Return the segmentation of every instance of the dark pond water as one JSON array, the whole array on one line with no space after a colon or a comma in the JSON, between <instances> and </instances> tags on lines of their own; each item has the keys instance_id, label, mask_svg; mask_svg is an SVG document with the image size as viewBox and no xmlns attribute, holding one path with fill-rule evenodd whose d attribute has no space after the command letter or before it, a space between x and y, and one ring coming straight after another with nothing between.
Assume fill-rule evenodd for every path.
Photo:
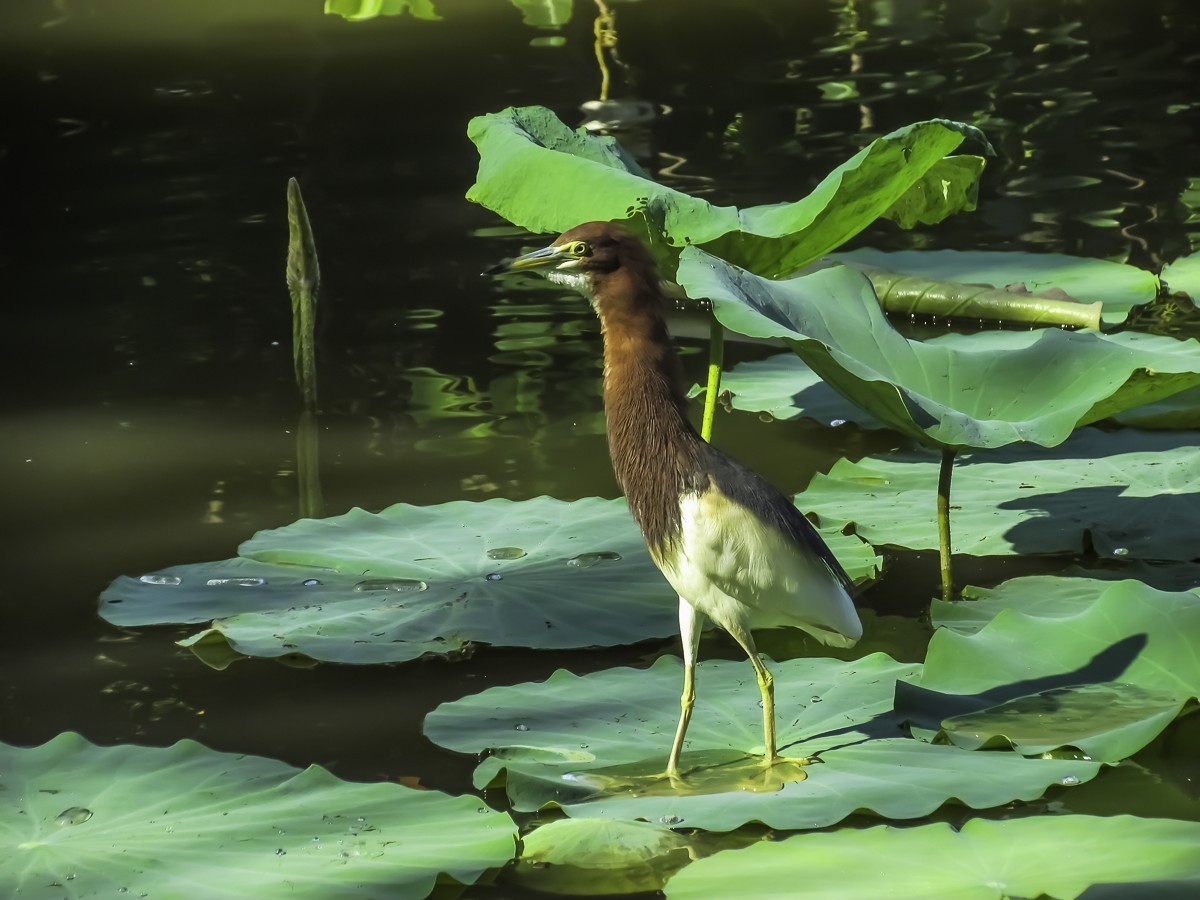
<instances>
[{"instance_id":1,"label":"dark pond water","mask_svg":"<svg viewBox=\"0 0 1200 900\"><path fill-rule=\"evenodd\" d=\"M428 786L466 791L472 762L435 749L419 735L420 720L435 704L490 685L648 660L673 643L567 654L481 648L466 662L296 669L250 659L217 673L172 643L188 630L119 631L96 618L96 596L113 577L229 555L253 532L297 519L296 395L291 373L289 303L283 279L286 179L301 180L322 258L320 472L326 512L458 499L615 496L599 415L598 328L585 302L557 291L524 290L478 278L479 270L522 244L495 216L464 201L477 158L464 133L469 117L510 105L545 104L573 123L600 84L590 42L594 5L582 2L561 30L533 29L505 2L440 2L438 23L401 18L354 24L323 15L320 1L48 0L0 6L0 74L7 98L0 130L0 270L5 288L7 381L0 431L4 508L2 741L30 745L74 729L93 741L168 744L188 736L215 748L325 765L349 779L417 775ZM912 234L879 225L857 242L882 247L1052 250L1128 261L1151 270L1200 245L1200 14L1192 0L1093 2L711 2L647 0L619 5L619 51L628 69L614 71L614 95L643 99L660 111L638 148L644 165L674 186L740 205L797 198L875 135L928 116L956 118L981 126L1001 154L988 168L978 212ZM718 420L717 442L793 492L836 459L895 447L892 437L735 415ZM1138 756L1146 780L1110 773L1051 807L1197 818L1195 755L1183 752L1185 726ZM937 586L935 559L899 555L863 602L884 611L919 611ZM1065 562L982 564L961 560L959 579L978 582L1062 567ZM682 337L690 376L702 373L702 343ZM737 658L737 648L713 637L702 652ZM729 362L763 355L762 347L732 346ZM700 335L702 324L683 322L678 333Z\"/></svg>"}]
</instances>

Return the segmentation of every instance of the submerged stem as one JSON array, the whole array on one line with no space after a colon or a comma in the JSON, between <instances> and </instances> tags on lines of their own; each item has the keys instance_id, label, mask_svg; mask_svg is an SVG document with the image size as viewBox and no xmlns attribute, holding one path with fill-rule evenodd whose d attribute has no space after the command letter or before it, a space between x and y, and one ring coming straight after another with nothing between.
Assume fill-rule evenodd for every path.
<instances>
[{"instance_id":1,"label":"submerged stem","mask_svg":"<svg viewBox=\"0 0 1200 900\"><path fill-rule=\"evenodd\" d=\"M723 364L724 327L713 314L710 323L710 340L708 374L706 386L705 403L702 422L701 435L705 441L711 442L716 404L719 391Z\"/></svg>"},{"instance_id":2,"label":"submerged stem","mask_svg":"<svg viewBox=\"0 0 1200 900\"><path fill-rule=\"evenodd\" d=\"M950 495L953 465L957 450L951 448L943 448L938 483L937 510L942 597L946 601L953 599L952 552L950 521Z\"/></svg>"}]
</instances>

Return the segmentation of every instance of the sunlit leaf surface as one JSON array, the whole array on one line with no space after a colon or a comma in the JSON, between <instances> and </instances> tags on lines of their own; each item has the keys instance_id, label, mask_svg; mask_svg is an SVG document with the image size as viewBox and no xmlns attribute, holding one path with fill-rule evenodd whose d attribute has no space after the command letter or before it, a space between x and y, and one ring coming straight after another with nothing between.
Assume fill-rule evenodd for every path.
<instances>
[{"instance_id":1,"label":"sunlit leaf surface","mask_svg":"<svg viewBox=\"0 0 1200 900\"><path fill-rule=\"evenodd\" d=\"M682 668L678 659L663 657L647 670L616 668L581 677L560 670L545 682L495 688L439 707L426 719L425 732L436 744L465 753L491 752L475 771L475 784L482 787L501 775L516 810L532 810L554 802L572 816L646 820L667 825L725 831L756 820L774 828L820 828L862 811L897 819L924 816L952 799L977 809L1040 796L1051 785L1075 785L1096 775L1098 763L1076 760L1028 759L1009 752L980 753L906 738L892 706L896 683L914 678L920 666L898 663L881 653L856 660L798 659L773 664L781 753L791 757L816 757L820 762L763 769L760 698L748 662L714 661L698 665L696 707L682 760L684 786L673 786L662 774L679 711Z\"/></svg>"},{"instance_id":2,"label":"sunlit leaf surface","mask_svg":"<svg viewBox=\"0 0 1200 900\"><path fill-rule=\"evenodd\" d=\"M1032 341L1027 335L996 331L979 334L961 348L906 339L889 324L865 275L844 266L821 270L800 278L776 281L761 278L691 246L682 252L677 279L691 298L711 298L717 318L729 329L755 338L783 338L832 387L883 422L925 443L951 447L997 447L1021 440L1052 446L1064 441L1073 429L1143 403L1151 402L1200 383L1200 343L1137 333L1107 334L1043 330Z\"/></svg>"},{"instance_id":3,"label":"sunlit leaf surface","mask_svg":"<svg viewBox=\"0 0 1200 900\"><path fill-rule=\"evenodd\" d=\"M0 778L5 798L0 807L0 881L6 896L51 900L67 897L181 897L230 898L426 897L442 872L460 883L474 883L485 870L503 865L514 855L516 828L509 816L492 810L475 797L458 797L386 783L364 784L345 782L316 766L301 770L271 759L212 751L190 740L164 749L134 746L98 747L69 732L30 750L0 744Z\"/></svg>"},{"instance_id":4,"label":"sunlit leaf surface","mask_svg":"<svg viewBox=\"0 0 1200 900\"><path fill-rule=\"evenodd\" d=\"M752 883L755 898L792 898L798 896L823 900L855 900L881 896L893 900L1006 900L1011 897L1075 898L1092 885L1104 885L1110 892L1085 895L1111 897L1185 897L1200 893L1200 866L1195 849L1200 845L1200 823L1131 817L1050 816L996 821L973 819L957 830L943 823L907 828L880 826L867 829L798 835L779 842L760 842L748 848L719 853L690 865L669 881L665 895L672 900L741 896Z\"/></svg>"},{"instance_id":5,"label":"sunlit leaf surface","mask_svg":"<svg viewBox=\"0 0 1200 900\"><path fill-rule=\"evenodd\" d=\"M457 501L426 507L398 504L375 515L359 509L330 519L304 519L283 528L260 533L241 546L239 559L179 566L135 578L118 578L100 597L101 614L116 625L216 621L188 643L223 641L239 653L258 656L304 655L316 659L352 663L392 662L455 651L468 642L549 648L613 645L676 634L677 598L653 565L624 500L585 498L571 503L543 497L526 500ZM834 531L825 536L853 578L872 577L881 561L863 540Z\"/></svg>"},{"instance_id":6,"label":"sunlit leaf surface","mask_svg":"<svg viewBox=\"0 0 1200 900\"><path fill-rule=\"evenodd\" d=\"M676 248L701 243L720 256L768 276L790 273L833 250L884 214L909 222L936 221L971 205L974 183L983 167L979 160L942 169L956 189L949 192L931 191L921 179L968 136L983 141L978 131L960 123L937 119L908 126L876 140L828 175L808 196L798 201L745 208L718 206L655 182L612 140L571 129L542 106L509 109L473 119L467 132L481 153L477 179L467 196L512 222L536 232L560 232L586 221L631 219L663 262L672 267Z\"/></svg>"},{"instance_id":7,"label":"sunlit leaf surface","mask_svg":"<svg viewBox=\"0 0 1200 900\"><path fill-rule=\"evenodd\" d=\"M1200 557L1195 535L1200 532L1200 453L1196 434L1124 431L1110 434L1087 428L1058 448L1014 447L979 455L968 455L955 465L951 492L953 552L978 556L1080 553L1090 550L1103 557L1187 561ZM909 455L886 459L840 460L827 475L818 474L797 501L801 508L816 513L828 528L854 522L854 531L873 544L928 550L938 548L935 501L939 465L931 455Z\"/></svg>"}]
</instances>

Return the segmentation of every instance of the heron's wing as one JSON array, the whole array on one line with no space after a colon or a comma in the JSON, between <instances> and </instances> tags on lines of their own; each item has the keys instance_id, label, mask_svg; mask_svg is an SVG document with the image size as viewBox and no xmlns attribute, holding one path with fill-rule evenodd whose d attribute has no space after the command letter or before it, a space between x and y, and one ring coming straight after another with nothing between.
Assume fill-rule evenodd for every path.
<instances>
[{"instance_id":1,"label":"heron's wing","mask_svg":"<svg viewBox=\"0 0 1200 900\"><path fill-rule=\"evenodd\" d=\"M780 491L756 473L742 465L711 445L705 443L704 450L706 467L712 481L723 495L749 510L759 520L773 527L821 562L831 575L850 596L856 595L856 586L811 523Z\"/></svg>"}]
</instances>

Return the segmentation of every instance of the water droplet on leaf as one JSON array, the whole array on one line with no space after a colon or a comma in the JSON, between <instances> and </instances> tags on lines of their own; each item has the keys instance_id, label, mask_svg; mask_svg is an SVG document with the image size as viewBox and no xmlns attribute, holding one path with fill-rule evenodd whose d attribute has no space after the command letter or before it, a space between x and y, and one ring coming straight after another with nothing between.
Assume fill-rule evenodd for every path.
<instances>
[{"instance_id":1,"label":"water droplet on leaf","mask_svg":"<svg viewBox=\"0 0 1200 900\"><path fill-rule=\"evenodd\" d=\"M83 807L71 807L62 811L55 819L55 824L61 827L78 825L88 821L93 817L92 811Z\"/></svg>"},{"instance_id":2,"label":"water droplet on leaf","mask_svg":"<svg viewBox=\"0 0 1200 900\"><path fill-rule=\"evenodd\" d=\"M412 579L388 578L384 579L369 579L356 584L354 590L361 591L421 592L427 589L428 585L423 581Z\"/></svg>"},{"instance_id":3,"label":"water droplet on leaf","mask_svg":"<svg viewBox=\"0 0 1200 900\"><path fill-rule=\"evenodd\" d=\"M225 578L211 578L206 581L206 586L227 587L254 587L266 585L267 583L266 579L261 577L229 577Z\"/></svg>"},{"instance_id":4,"label":"water droplet on leaf","mask_svg":"<svg viewBox=\"0 0 1200 900\"><path fill-rule=\"evenodd\" d=\"M178 576L173 576L157 574L149 574L139 577L141 582L147 584L161 586L177 586L181 584L182 579Z\"/></svg>"},{"instance_id":5,"label":"water droplet on leaf","mask_svg":"<svg viewBox=\"0 0 1200 900\"><path fill-rule=\"evenodd\" d=\"M523 558L527 555L526 551L518 547L502 547L488 550L486 554L487 558L493 560L511 560Z\"/></svg>"},{"instance_id":6,"label":"water droplet on leaf","mask_svg":"<svg viewBox=\"0 0 1200 900\"><path fill-rule=\"evenodd\" d=\"M497 582L502 580L502 575L498 573L490 573L485 576L485 580L489 582Z\"/></svg>"},{"instance_id":7,"label":"water droplet on leaf","mask_svg":"<svg viewBox=\"0 0 1200 900\"><path fill-rule=\"evenodd\" d=\"M620 560L622 557L614 551L598 551L580 554L568 560L566 565L582 568L589 568L605 561Z\"/></svg>"}]
</instances>

